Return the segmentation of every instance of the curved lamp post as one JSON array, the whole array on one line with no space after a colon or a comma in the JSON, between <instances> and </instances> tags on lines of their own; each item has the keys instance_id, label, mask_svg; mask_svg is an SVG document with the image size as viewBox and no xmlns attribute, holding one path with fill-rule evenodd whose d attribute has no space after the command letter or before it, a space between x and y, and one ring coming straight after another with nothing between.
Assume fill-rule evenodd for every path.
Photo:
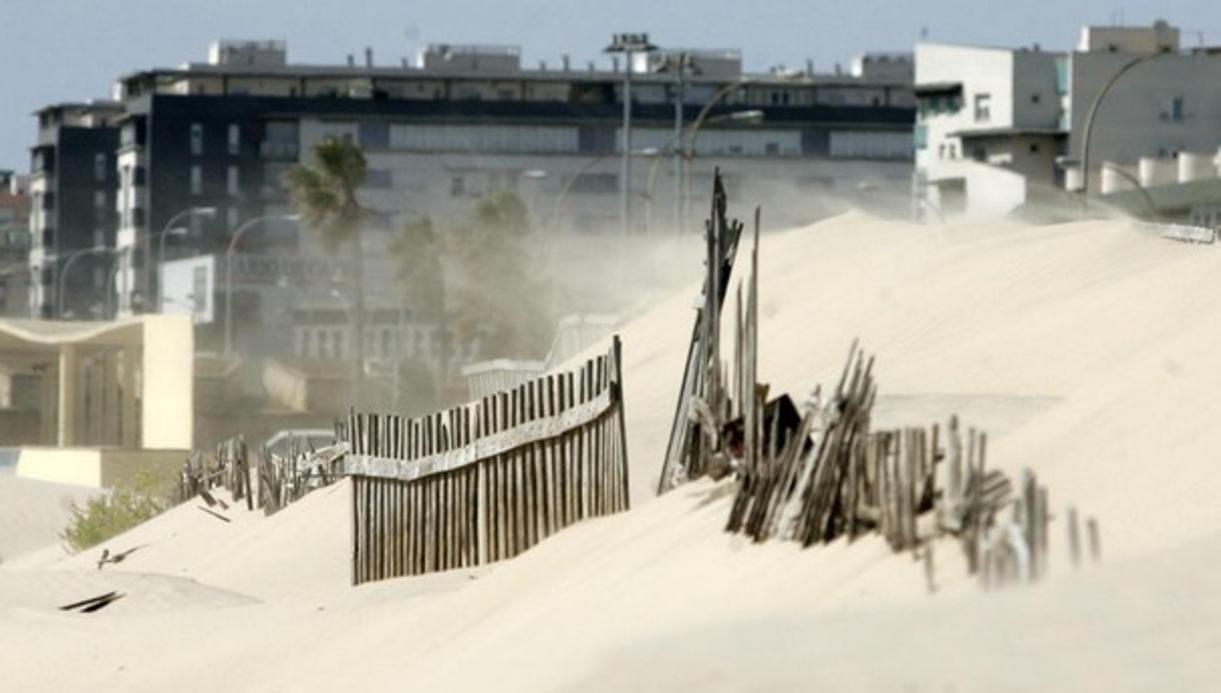
<instances>
[{"instance_id":1,"label":"curved lamp post","mask_svg":"<svg viewBox=\"0 0 1221 693\"><path fill-rule=\"evenodd\" d=\"M1104 161L1101 167L1109 169L1133 185L1141 194L1154 222L1160 222L1160 217L1155 203L1147 188L1142 184L1138 178L1114 163L1109 161Z\"/></svg>"},{"instance_id":2,"label":"curved lamp post","mask_svg":"<svg viewBox=\"0 0 1221 693\"><path fill-rule=\"evenodd\" d=\"M1093 99L1087 114L1083 129L1081 161L1082 165L1082 183L1080 191L1083 198L1087 195L1089 186L1090 156L1090 143L1095 120L1098 112L1104 99L1121 77L1139 65L1169 55L1178 55L1172 51L1164 51L1156 53L1138 56L1126 63L1110 77Z\"/></svg>"},{"instance_id":3,"label":"curved lamp post","mask_svg":"<svg viewBox=\"0 0 1221 693\"><path fill-rule=\"evenodd\" d=\"M613 153L609 153L594 157L585 162L564 184L555 199L545 227L549 233L555 230L559 215L575 181L600 163L617 155ZM656 156L656 149L645 149L631 152L630 156Z\"/></svg>"},{"instance_id":4,"label":"curved lamp post","mask_svg":"<svg viewBox=\"0 0 1221 693\"><path fill-rule=\"evenodd\" d=\"M300 214L284 214L282 215L266 215L250 219L236 229L233 233L227 246L225 256L225 311L224 334L224 355L229 356L232 351L232 275L233 255L237 244L246 233L257 224L275 220L288 221L296 221L300 219Z\"/></svg>"},{"instance_id":5,"label":"curved lamp post","mask_svg":"<svg viewBox=\"0 0 1221 693\"><path fill-rule=\"evenodd\" d=\"M78 250L70 254L65 261L63 266L60 271L58 280L57 305L56 314L62 320L64 316L65 304L64 296L66 289L66 280L69 270L75 261L81 257L88 254L103 254L111 252L115 252L115 248L97 247L91 247Z\"/></svg>"},{"instance_id":6,"label":"curved lamp post","mask_svg":"<svg viewBox=\"0 0 1221 693\"><path fill-rule=\"evenodd\" d=\"M197 216L204 218L212 218L216 216L217 211L215 207L207 206L192 206L177 213L170 217L159 233L162 238L174 227L176 223L188 217ZM152 298L152 238L153 234L144 234L144 254L145 260L144 275L144 295L147 301L145 313L148 308L153 305Z\"/></svg>"}]
</instances>

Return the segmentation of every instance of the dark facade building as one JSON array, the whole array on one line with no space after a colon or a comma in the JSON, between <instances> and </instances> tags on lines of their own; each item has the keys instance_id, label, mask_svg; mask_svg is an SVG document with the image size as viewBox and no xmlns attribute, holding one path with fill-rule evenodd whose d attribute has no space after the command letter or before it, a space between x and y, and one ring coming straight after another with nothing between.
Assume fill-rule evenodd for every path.
<instances>
[{"instance_id":1,"label":"dark facade building","mask_svg":"<svg viewBox=\"0 0 1221 693\"><path fill-rule=\"evenodd\" d=\"M28 223L30 204L27 177L18 175L11 171L0 170L0 317L24 317L29 315L28 291L30 275L28 261L30 242Z\"/></svg>"},{"instance_id":2,"label":"dark facade building","mask_svg":"<svg viewBox=\"0 0 1221 693\"><path fill-rule=\"evenodd\" d=\"M310 158L313 145L327 135L358 141L369 159L369 176L360 198L374 213L371 230L388 230L420 215L444 220L464 214L474 197L509 189L525 198L541 224L584 231L621 230L621 198L625 186L632 205L629 227L643 234L671 228L695 190L703 190L715 166L729 171L736 192L771 205L774 225L807 223L836 210L827 200L857 196L906 198L910 183L913 111L910 57L878 55L859 61L851 73L780 72L745 73L737 51L671 51L636 57L633 78L635 174L628 183L621 179L623 71L619 65L524 69L516 47L439 45L426 47L416 64L376 67L369 53L363 65L290 65L284 44L276 42L217 42L205 63L135 73L120 79L118 91L125 107L118 150L118 264L116 305L120 314L158 309L155 265L165 258L223 252L234 231L250 223L242 251L298 246L291 224L263 219L290 212L279 182L283 171ZM680 140L690 151L681 169L672 159ZM675 138L675 101L682 101L682 137ZM666 69L675 55L686 58L681 76Z\"/></svg>"},{"instance_id":3,"label":"dark facade building","mask_svg":"<svg viewBox=\"0 0 1221 693\"><path fill-rule=\"evenodd\" d=\"M219 351L223 346L225 250L239 231L232 295L237 345L289 351L300 357L326 357L321 341L296 328L293 315L338 315L339 324L310 326L318 335L343 330L351 295L340 270L302 277L262 268L319 265L308 258L327 255L286 216L292 210L279 182L285 170L311 159L313 146L327 136L357 141L368 158L368 178L358 196L374 214L364 235L372 285L383 294L366 296L370 311L394 308L394 266L385 250L390 232L412 219L458 220L487 192L514 191L525 201L539 228L570 233L621 233L624 192L631 203L626 225L635 236L699 230L698 222L676 223L697 218L714 168L725 171L733 195L765 204L771 228L808 223L844 208L843 202L908 207L914 114L911 59L903 55L870 55L847 72L782 71L744 72L737 51L667 50L633 59L632 177L622 179L624 64L524 68L516 47L432 45L415 61L393 66L375 66L371 54L343 65L290 65L284 44L276 42L217 42L205 63L136 72L118 80L115 103L53 106L40 113L40 143L34 150L34 171L45 213L31 219L39 281L31 301L39 315L55 314L57 280L71 253L99 244L114 252L83 254L68 268L65 314L83 317L111 308L117 316L153 310L181 311L201 297L160 291L159 267L164 261L213 255L209 318L197 333L197 345ZM416 325L403 328L413 344L434 328ZM370 344L386 340L381 326L365 339ZM416 350L427 359L430 343Z\"/></svg>"},{"instance_id":4,"label":"dark facade building","mask_svg":"<svg viewBox=\"0 0 1221 693\"><path fill-rule=\"evenodd\" d=\"M121 103L97 102L51 105L39 111L39 140L31 151L30 213L29 218L30 241L29 262L32 283L29 294L31 315L37 317L75 317L79 319L104 317L113 313L111 274L115 244L117 175L115 165L119 140L117 121L123 112Z\"/></svg>"}]
</instances>

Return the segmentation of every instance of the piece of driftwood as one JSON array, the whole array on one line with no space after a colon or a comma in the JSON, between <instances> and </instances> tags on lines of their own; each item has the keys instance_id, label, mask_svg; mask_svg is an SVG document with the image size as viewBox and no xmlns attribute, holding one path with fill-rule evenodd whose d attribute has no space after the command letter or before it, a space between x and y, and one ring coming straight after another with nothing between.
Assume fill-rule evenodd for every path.
<instances>
[{"instance_id":1,"label":"piece of driftwood","mask_svg":"<svg viewBox=\"0 0 1221 693\"><path fill-rule=\"evenodd\" d=\"M197 506L199 510L200 510L211 516L228 523L232 522L230 518L224 515L210 509L205 506Z\"/></svg>"},{"instance_id":2,"label":"piece of driftwood","mask_svg":"<svg viewBox=\"0 0 1221 693\"><path fill-rule=\"evenodd\" d=\"M80 613L93 613L103 608L124 597L125 593L114 591L106 593L58 607L62 611L77 611Z\"/></svg>"}]
</instances>

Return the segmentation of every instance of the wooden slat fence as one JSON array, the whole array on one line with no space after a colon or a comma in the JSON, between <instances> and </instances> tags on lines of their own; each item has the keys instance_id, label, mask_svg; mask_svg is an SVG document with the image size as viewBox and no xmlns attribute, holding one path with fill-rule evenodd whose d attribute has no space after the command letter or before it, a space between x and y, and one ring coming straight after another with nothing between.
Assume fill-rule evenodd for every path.
<instances>
[{"instance_id":1,"label":"wooden slat fence","mask_svg":"<svg viewBox=\"0 0 1221 693\"><path fill-rule=\"evenodd\" d=\"M513 557L560 529L584 519L629 508L627 451L623 417L621 343L616 335L609 351L572 371L540 377L469 404L420 418L354 413L338 427L340 440L351 446L343 470L353 476L353 584L388 578L472 566Z\"/></svg>"},{"instance_id":2,"label":"wooden slat fence","mask_svg":"<svg viewBox=\"0 0 1221 693\"><path fill-rule=\"evenodd\" d=\"M211 456L193 450L180 470L177 502L185 502L197 496L211 509L218 508L222 513L228 509L227 504L212 495L211 490L218 487L228 490L233 500L240 502L244 500L247 509L260 508L269 516L312 490L332 483L342 477L342 459L348 447L341 444L318 449L300 447L294 438L289 441L289 452L285 455L273 454L263 447L258 450L254 467L250 464L250 452L242 436L220 442Z\"/></svg>"}]
</instances>

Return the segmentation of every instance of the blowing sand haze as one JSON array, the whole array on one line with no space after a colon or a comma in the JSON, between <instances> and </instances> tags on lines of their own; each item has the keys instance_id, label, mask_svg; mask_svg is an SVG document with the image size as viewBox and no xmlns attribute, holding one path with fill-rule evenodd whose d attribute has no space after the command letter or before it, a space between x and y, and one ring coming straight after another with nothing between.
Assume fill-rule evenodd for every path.
<instances>
[{"instance_id":1,"label":"blowing sand haze","mask_svg":"<svg viewBox=\"0 0 1221 693\"><path fill-rule=\"evenodd\" d=\"M224 524L185 504L105 544L113 548L147 545L121 564L97 572L92 551L71 558L34 556L4 564L2 639L7 680L14 690L208 688L220 669L242 689L445 689L562 690L805 688L828 684L845 691L900 686L1082 690L1206 689L1217 672L1210 651L1220 604L1204 581L1217 559L1218 481L1210 452L1217 443L1211 404L1219 373L1216 326L1221 300L1209 287L1221 264L1213 247L1167 242L1125 222L1091 222L1042 227L1013 224L918 226L847 215L814 226L763 236L760 261L759 378L793 394L837 380L847 345L857 336L875 352L883 423L925 425L953 412L992 433L988 461L1003 470L1034 469L1052 490L1053 558L1047 578L1037 585L984 593L967 575L952 544L938 548L938 591L929 594L920 565L874 538L805 550L779 541L758 545L722 531L734 482L700 480L651 499L667 439L689 330L693 290L682 291L621 329L633 510L566 528L509 562L348 588L350 482L329 486L265 519L232 503ZM1062 499L1070 499L1102 520L1106 541L1104 562L1073 571L1067 555ZM127 597L93 616L55 612L76 583L76 594L122 588ZM287 656L322 649L326 656Z\"/></svg>"}]
</instances>

